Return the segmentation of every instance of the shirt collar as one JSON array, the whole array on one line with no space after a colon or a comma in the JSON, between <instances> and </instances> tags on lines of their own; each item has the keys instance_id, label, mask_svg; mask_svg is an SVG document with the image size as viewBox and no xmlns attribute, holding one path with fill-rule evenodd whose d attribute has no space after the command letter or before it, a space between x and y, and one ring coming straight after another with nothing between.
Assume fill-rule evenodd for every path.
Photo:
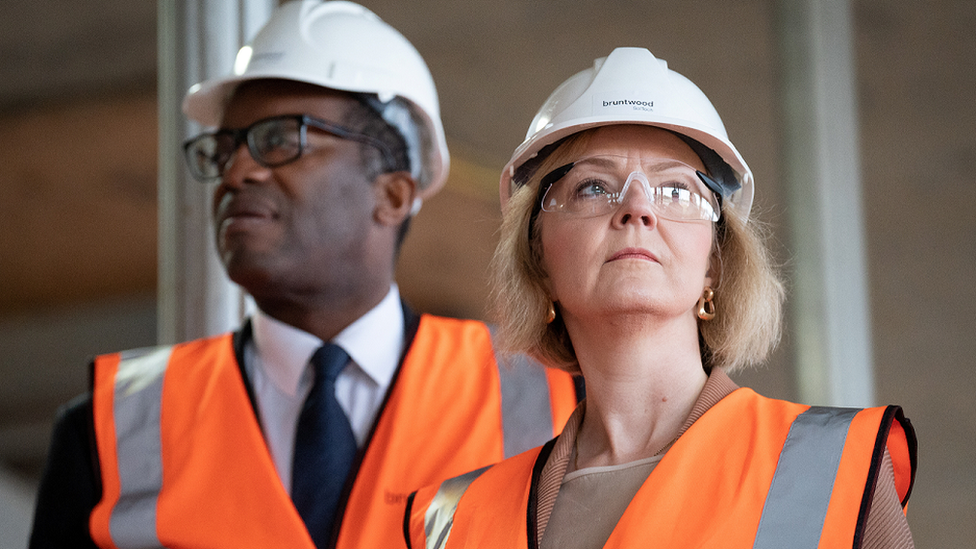
<instances>
[{"instance_id":1,"label":"shirt collar","mask_svg":"<svg viewBox=\"0 0 976 549\"><path fill-rule=\"evenodd\" d=\"M387 294L379 304L348 326L333 339L370 378L381 387L388 386L397 367L403 346L404 322L401 302L397 285L393 284ZM258 362L271 380L286 394L295 395L303 373L312 355L323 343L318 337L275 319L257 309L252 320L254 344L259 358Z\"/></svg>"},{"instance_id":2,"label":"shirt collar","mask_svg":"<svg viewBox=\"0 0 976 549\"><path fill-rule=\"evenodd\" d=\"M379 386L384 388L388 386L397 368L404 344L404 316L400 297L397 286L393 284L390 290L381 302L338 334L333 341L344 349L355 363Z\"/></svg>"}]
</instances>

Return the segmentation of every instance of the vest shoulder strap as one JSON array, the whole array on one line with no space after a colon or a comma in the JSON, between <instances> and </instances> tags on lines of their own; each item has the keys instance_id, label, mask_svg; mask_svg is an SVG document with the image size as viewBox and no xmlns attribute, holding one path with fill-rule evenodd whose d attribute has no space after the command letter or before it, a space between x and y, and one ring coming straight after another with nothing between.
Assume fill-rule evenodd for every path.
<instances>
[{"instance_id":1,"label":"vest shoulder strap","mask_svg":"<svg viewBox=\"0 0 976 549\"><path fill-rule=\"evenodd\" d=\"M526 498L521 486L528 486L538 469L545 464L554 444L553 439L546 444L494 465L473 471L414 492L409 498L404 519L404 533L409 549L447 549L455 546L449 544L456 524L460 524L463 531L458 532L465 546L484 547L495 547L497 539L519 539L512 547L521 547L529 543L527 520L514 523L505 519L508 513L497 513L494 517L504 517L491 528L467 531L473 515L480 518L485 507L475 504L462 507L463 498L470 497L481 503L487 502L492 509L514 510L519 516L528 517L532 512L529 503L533 498Z\"/></svg>"},{"instance_id":2,"label":"vest shoulder strap","mask_svg":"<svg viewBox=\"0 0 976 549\"><path fill-rule=\"evenodd\" d=\"M504 456L508 458L522 453L552 438L561 426L554 417L553 395L550 391L546 367L524 354L507 356L499 352L496 346L494 329L490 327L492 339L492 348L494 352L500 380L504 442ZM549 399L535 397L531 395L550 395Z\"/></svg>"},{"instance_id":3,"label":"vest shoulder strap","mask_svg":"<svg viewBox=\"0 0 976 549\"><path fill-rule=\"evenodd\" d=\"M93 413L103 477L103 499L93 512L93 537L112 540L119 547L160 545L156 534L157 496L162 487L161 413L163 379L174 346L155 347L97 357L94 367ZM116 505L123 500L125 505Z\"/></svg>"},{"instance_id":4,"label":"vest shoulder strap","mask_svg":"<svg viewBox=\"0 0 976 549\"><path fill-rule=\"evenodd\" d=\"M503 443L503 457L508 458L538 446L556 435L577 404L575 387L571 376L567 373L547 368L526 354L507 355L499 351L495 343L495 328L477 321L453 319L423 314L419 330L405 361L410 359L412 355L422 357L425 362L435 357L445 357L452 366L452 375L463 375L453 366L464 365L469 373L477 373L472 367L491 357L497 370L500 394ZM484 348L486 357L479 356L478 348ZM437 348L427 348L430 344Z\"/></svg>"},{"instance_id":5,"label":"vest shoulder strap","mask_svg":"<svg viewBox=\"0 0 976 549\"><path fill-rule=\"evenodd\" d=\"M174 546L189 543L203 546L266 547L270 546L311 547L311 541L278 478L251 406L236 362L230 334L137 353L122 353L96 358L93 409L99 455L102 465L103 497L90 515L91 536L100 546L129 547ZM247 482L248 490L240 491L241 482Z\"/></svg>"},{"instance_id":6,"label":"vest shoulder strap","mask_svg":"<svg viewBox=\"0 0 976 549\"><path fill-rule=\"evenodd\" d=\"M816 549L819 543L850 425L858 409L812 407L795 418L791 426L784 444L766 497L755 540L754 549L777 549L784 547Z\"/></svg>"}]
</instances>

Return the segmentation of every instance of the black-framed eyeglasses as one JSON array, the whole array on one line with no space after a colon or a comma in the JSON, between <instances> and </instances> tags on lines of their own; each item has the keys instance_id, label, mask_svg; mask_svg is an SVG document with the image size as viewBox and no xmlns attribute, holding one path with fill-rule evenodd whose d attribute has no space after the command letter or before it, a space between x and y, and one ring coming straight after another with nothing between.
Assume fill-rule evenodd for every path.
<instances>
[{"instance_id":1,"label":"black-framed eyeglasses","mask_svg":"<svg viewBox=\"0 0 976 549\"><path fill-rule=\"evenodd\" d=\"M257 121L246 128L236 129L221 129L215 132L204 133L186 141L183 146L186 160L193 176L203 182L210 182L222 176L240 145L246 143L251 157L262 166L270 168L281 166L301 157L307 146L307 128L312 127L342 139L357 141L377 148L383 156L384 163L390 170L395 164L393 155L388 146L377 138L356 132L339 125L303 114L294 114L271 117Z\"/></svg>"}]
</instances>

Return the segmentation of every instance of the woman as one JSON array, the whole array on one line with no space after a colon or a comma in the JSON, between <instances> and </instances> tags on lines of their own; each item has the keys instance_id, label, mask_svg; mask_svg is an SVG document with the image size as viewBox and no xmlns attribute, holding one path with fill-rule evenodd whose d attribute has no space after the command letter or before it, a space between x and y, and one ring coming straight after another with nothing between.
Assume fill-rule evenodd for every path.
<instances>
[{"instance_id":1,"label":"woman","mask_svg":"<svg viewBox=\"0 0 976 549\"><path fill-rule=\"evenodd\" d=\"M562 84L544 104L501 178L503 228L495 259L496 297L503 336L511 351L528 351L549 364L584 376L587 395L558 438L542 447L412 495L404 528L410 547L534 547L566 549L600 547L913 547L904 512L915 469L915 434L897 406L859 410L821 408L768 399L735 385L725 373L763 360L778 340L783 290L754 225L747 223L753 193L752 173L730 142L714 107L696 86L641 48L620 48Z\"/></svg>"}]
</instances>

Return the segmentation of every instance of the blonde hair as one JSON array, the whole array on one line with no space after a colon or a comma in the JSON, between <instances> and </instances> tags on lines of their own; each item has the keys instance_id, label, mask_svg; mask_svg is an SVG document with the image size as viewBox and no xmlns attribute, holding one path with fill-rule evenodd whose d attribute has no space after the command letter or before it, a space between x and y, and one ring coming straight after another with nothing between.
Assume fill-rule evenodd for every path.
<instances>
[{"instance_id":1,"label":"blonde hair","mask_svg":"<svg viewBox=\"0 0 976 549\"><path fill-rule=\"evenodd\" d=\"M547 275L543 267L539 224L535 222L539 207L538 190L542 177L556 167L579 155L585 149L593 129L572 135L553 147L554 151L542 160L527 181L512 193L503 213L500 239L491 263L492 309L499 327L498 344L501 352L530 354L546 364L573 373L581 371L571 340L559 314L552 323L547 323L547 312L552 303L544 284ZM717 365L731 371L762 362L780 339L784 288L764 242L765 234L756 221L747 224L730 208L723 211L723 219L716 224L713 240L713 279L716 283L713 301L717 314L713 320L698 322L703 365L708 372Z\"/></svg>"}]
</instances>

